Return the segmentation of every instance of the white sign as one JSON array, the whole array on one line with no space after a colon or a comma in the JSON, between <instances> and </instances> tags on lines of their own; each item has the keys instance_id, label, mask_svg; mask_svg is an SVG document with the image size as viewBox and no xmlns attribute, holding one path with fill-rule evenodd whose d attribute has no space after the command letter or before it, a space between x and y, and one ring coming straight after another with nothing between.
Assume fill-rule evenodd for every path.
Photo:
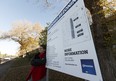
<instances>
[{"instance_id":1,"label":"white sign","mask_svg":"<svg viewBox=\"0 0 116 81\"><path fill-rule=\"evenodd\" d=\"M47 62L46 66L47 68L62 72L70 75L82 78L87 80L94 81L103 81L102 78L100 69L96 53L95 48L93 42L92 35L91 35L89 23L87 18L86 11L83 0L71 0L67 5L56 18L51 24L49 28L48 29L47 49Z\"/></svg>"}]
</instances>

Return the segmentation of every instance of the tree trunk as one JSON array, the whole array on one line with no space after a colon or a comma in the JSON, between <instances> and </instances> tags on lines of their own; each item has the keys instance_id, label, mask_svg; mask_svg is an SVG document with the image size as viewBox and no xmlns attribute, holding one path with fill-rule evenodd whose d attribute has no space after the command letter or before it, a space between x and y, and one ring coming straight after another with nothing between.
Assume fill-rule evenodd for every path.
<instances>
[{"instance_id":1,"label":"tree trunk","mask_svg":"<svg viewBox=\"0 0 116 81\"><path fill-rule=\"evenodd\" d=\"M94 32L93 37L96 49L99 62L102 74L103 80L106 81L116 81L116 66L115 62L116 63L113 56L112 55L111 53L110 55L110 47L106 46L105 45L104 47L105 43L104 37L106 32L108 32L108 29L106 25L104 24L103 24L102 20L105 20L105 17L103 13L95 14L98 12L104 9L98 4L97 3L101 0L85 0L85 4L86 6L90 11L92 15L93 23L93 27L92 25L93 29L92 33L93 31L93 34Z\"/></svg>"}]
</instances>

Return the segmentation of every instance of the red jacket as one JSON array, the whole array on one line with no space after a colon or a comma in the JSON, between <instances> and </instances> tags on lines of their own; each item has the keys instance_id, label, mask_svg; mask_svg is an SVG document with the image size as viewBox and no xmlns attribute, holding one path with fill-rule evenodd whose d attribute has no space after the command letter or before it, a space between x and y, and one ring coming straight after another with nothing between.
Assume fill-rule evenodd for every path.
<instances>
[{"instance_id":1,"label":"red jacket","mask_svg":"<svg viewBox=\"0 0 116 81\"><path fill-rule=\"evenodd\" d=\"M32 66L30 72L27 77L26 80L27 81L32 77L32 81L37 81L42 79L46 74L46 69L45 65L40 65L42 66ZM46 54L47 53L40 53L39 56L41 59L44 58L45 58Z\"/></svg>"}]
</instances>

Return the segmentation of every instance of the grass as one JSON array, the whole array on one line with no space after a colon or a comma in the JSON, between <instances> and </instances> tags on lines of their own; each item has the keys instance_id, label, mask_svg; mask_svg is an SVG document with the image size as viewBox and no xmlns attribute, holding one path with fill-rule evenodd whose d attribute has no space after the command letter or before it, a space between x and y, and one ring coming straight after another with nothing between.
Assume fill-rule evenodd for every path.
<instances>
[{"instance_id":1,"label":"grass","mask_svg":"<svg viewBox=\"0 0 116 81\"><path fill-rule=\"evenodd\" d=\"M17 67L23 66L30 65L30 60L27 58L16 58L12 66L12 68Z\"/></svg>"},{"instance_id":2,"label":"grass","mask_svg":"<svg viewBox=\"0 0 116 81\"><path fill-rule=\"evenodd\" d=\"M3 80L4 81L26 81L26 77L29 71L30 67L31 66L22 66L18 67L9 69L8 73L6 75Z\"/></svg>"},{"instance_id":3,"label":"grass","mask_svg":"<svg viewBox=\"0 0 116 81\"><path fill-rule=\"evenodd\" d=\"M28 58L16 58L12 66L9 70L8 73L7 73L2 81L26 81L26 77L29 72L31 66L30 66L29 62L30 62Z\"/></svg>"}]
</instances>

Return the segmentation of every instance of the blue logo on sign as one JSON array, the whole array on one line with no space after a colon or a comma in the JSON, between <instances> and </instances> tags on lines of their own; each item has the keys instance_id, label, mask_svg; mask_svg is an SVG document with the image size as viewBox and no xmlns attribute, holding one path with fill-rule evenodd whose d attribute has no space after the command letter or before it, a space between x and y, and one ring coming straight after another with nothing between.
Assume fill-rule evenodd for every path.
<instances>
[{"instance_id":1,"label":"blue logo on sign","mask_svg":"<svg viewBox=\"0 0 116 81\"><path fill-rule=\"evenodd\" d=\"M92 59L81 59L82 72L85 73L89 74L96 75L96 73L94 63Z\"/></svg>"}]
</instances>

